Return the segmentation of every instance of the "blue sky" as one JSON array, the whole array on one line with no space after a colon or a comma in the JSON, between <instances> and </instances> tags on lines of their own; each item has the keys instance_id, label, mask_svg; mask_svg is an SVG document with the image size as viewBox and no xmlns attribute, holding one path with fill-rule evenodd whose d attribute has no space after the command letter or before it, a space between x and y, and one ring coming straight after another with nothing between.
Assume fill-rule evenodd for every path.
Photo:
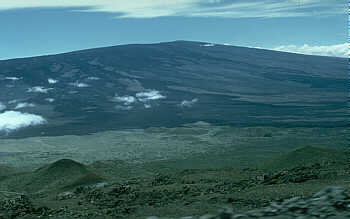
<instances>
[{"instance_id":1,"label":"blue sky","mask_svg":"<svg viewBox=\"0 0 350 219\"><path fill-rule=\"evenodd\" d=\"M258 47L309 54L346 57L347 51L347 2L340 0L131 0L4 0L0 0L0 60L6 59L59 53L82 49L114 45L138 43L149 43L180 40L189 40L254 47Z\"/></svg>"}]
</instances>

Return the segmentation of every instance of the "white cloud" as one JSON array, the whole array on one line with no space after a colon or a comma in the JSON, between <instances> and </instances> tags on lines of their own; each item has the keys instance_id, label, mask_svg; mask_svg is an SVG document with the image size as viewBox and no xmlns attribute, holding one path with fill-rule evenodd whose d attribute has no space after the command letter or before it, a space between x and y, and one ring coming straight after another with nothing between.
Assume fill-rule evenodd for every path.
<instances>
[{"instance_id":1,"label":"white cloud","mask_svg":"<svg viewBox=\"0 0 350 219\"><path fill-rule=\"evenodd\" d=\"M46 88L39 86L34 86L36 87L28 88L27 92L40 93L48 93L48 91L54 89L52 88Z\"/></svg>"},{"instance_id":2,"label":"white cloud","mask_svg":"<svg viewBox=\"0 0 350 219\"><path fill-rule=\"evenodd\" d=\"M123 103L123 105L130 105L136 102L137 101L135 97L131 96L117 96L117 94L114 98L115 101Z\"/></svg>"},{"instance_id":3,"label":"white cloud","mask_svg":"<svg viewBox=\"0 0 350 219\"><path fill-rule=\"evenodd\" d=\"M132 0L134 1L121 0L66 0L0 0L0 10L41 7L77 7L77 10L83 10L93 12L101 12L118 13L117 17L122 18L147 18L167 16L211 17L231 17L235 18L250 17L285 17L304 16L327 15L346 13L346 3L338 0L248 0L165 0Z\"/></svg>"},{"instance_id":4,"label":"white cloud","mask_svg":"<svg viewBox=\"0 0 350 219\"><path fill-rule=\"evenodd\" d=\"M340 44L324 46L311 46L306 44L302 46L292 45L283 45L272 49L274 50L288 52L304 54L313 55L329 56L342 57L348 57L348 43L343 43L345 44Z\"/></svg>"},{"instance_id":5,"label":"white cloud","mask_svg":"<svg viewBox=\"0 0 350 219\"><path fill-rule=\"evenodd\" d=\"M0 102L0 112L6 109L7 108L4 104Z\"/></svg>"},{"instance_id":6,"label":"white cloud","mask_svg":"<svg viewBox=\"0 0 350 219\"><path fill-rule=\"evenodd\" d=\"M148 90L150 91L136 93L136 96L140 102L145 102L153 100L157 100L167 98L161 94L160 93L159 91L155 90Z\"/></svg>"},{"instance_id":7,"label":"white cloud","mask_svg":"<svg viewBox=\"0 0 350 219\"><path fill-rule=\"evenodd\" d=\"M5 77L6 80L10 80L15 81L20 80L23 78L13 77Z\"/></svg>"},{"instance_id":8,"label":"white cloud","mask_svg":"<svg viewBox=\"0 0 350 219\"><path fill-rule=\"evenodd\" d=\"M8 104L14 104L18 102L20 100L15 99L13 100L8 101Z\"/></svg>"},{"instance_id":9,"label":"white cloud","mask_svg":"<svg viewBox=\"0 0 350 219\"><path fill-rule=\"evenodd\" d=\"M45 100L51 103L55 101L55 99L53 98L46 98Z\"/></svg>"},{"instance_id":10,"label":"white cloud","mask_svg":"<svg viewBox=\"0 0 350 219\"><path fill-rule=\"evenodd\" d=\"M187 100L183 100L180 104L181 107L191 107L198 102L198 99L196 98L193 99L189 101Z\"/></svg>"},{"instance_id":11,"label":"white cloud","mask_svg":"<svg viewBox=\"0 0 350 219\"><path fill-rule=\"evenodd\" d=\"M18 109L31 107L35 107L35 104L31 103L21 102L23 103L18 103L15 107L15 109Z\"/></svg>"},{"instance_id":12,"label":"white cloud","mask_svg":"<svg viewBox=\"0 0 350 219\"><path fill-rule=\"evenodd\" d=\"M209 43L210 44L205 44L199 46L206 47L211 47L215 46L215 44Z\"/></svg>"},{"instance_id":13,"label":"white cloud","mask_svg":"<svg viewBox=\"0 0 350 219\"><path fill-rule=\"evenodd\" d=\"M10 132L18 129L30 126L38 125L46 123L46 121L43 117L36 115L33 114L23 113L15 111L6 111L2 113L0 113L0 131Z\"/></svg>"},{"instance_id":14,"label":"white cloud","mask_svg":"<svg viewBox=\"0 0 350 219\"><path fill-rule=\"evenodd\" d=\"M89 80L99 80L101 78L92 76L87 78Z\"/></svg>"},{"instance_id":15,"label":"white cloud","mask_svg":"<svg viewBox=\"0 0 350 219\"><path fill-rule=\"evenodd\" d=\"M147 110L148 109L152 107L150 104L144 104L144 106Z\"/></svg>"},{"instance_id":16,"label":"white cloud","mask_svg":"<svg viewBox=\"0 0 350 219\"><path fill-rule=\"evenodd\" d=\"M48 80L49 85L50 84L54 84L58 83L58 80L57 80L50 78Z\"/></svg>"},{"instance_id":17,"label":"white cloud","mask_svg":"<svg viewBox=\"0 0 350 219\"><path fill-rule=\"evenodd\" d=\"M76 87L81 88L89 87L89 85L85 83L77 82L73 82L75 83L68 83L71 85Z\"/></svg>"},{"instance_id":18,"label":"white cloud","mask_svg":"<svg viewBox=\"0 0 350 219\"><path fill-rule=\"evenodd\" d=\"M129 110L133 109L133 106L127 106L117 105L115 108L118 110Z\"/></svg>"}]
</instances>

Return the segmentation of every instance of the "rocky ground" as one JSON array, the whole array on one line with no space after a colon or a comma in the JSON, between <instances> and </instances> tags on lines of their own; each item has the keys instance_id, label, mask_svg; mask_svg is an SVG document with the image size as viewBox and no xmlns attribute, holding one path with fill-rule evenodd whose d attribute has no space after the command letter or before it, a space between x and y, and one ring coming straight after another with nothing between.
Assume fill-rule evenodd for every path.
<instances>
[{"instance_id":1,"label":"rocky ground","mask_svg":"<svg viewBox=\"0 0 350 219\"><path fill-rule=\"evenodd\" d=\"M199 217L185 217L188 219L192 218L207 219L214 219L218 218L222 219L241 218L241 219L248 218L277 218L281 219L294 218L302 219L311 218L350 218L350 191L339 187L329 187L322 190L311 197L306 199L303 199L296 197L278 202L271 202L268 207L249 211L238 214L233 213L231 209L226 209L215 215L206 215ZM150 217L147 219L156 219L159 217Z\"/></svg>"},{"instance_id":2,"label":"rocky ground","mask_svg":"<svg viewBox=\"0 0 350 219\"><path fill-rule=\"evenodd\" d=\"M234 168L173 170L161 167L158 163L153 166L147 165L134 166L116 161L100 162L90 165L85 165L69 159L63 159L44 166L31 172L20 172L12 173L7 167L0 177L0 219L29 218L117 218L134 219L196 218L200 219L219 218L225 219L236 218L343 218L350 217L350 199L349 168L345 155L344 160L330 156L315 160L310 154L314 155L323 150L309 147L291 152L282 156L286 160L295 160L296 154L300 160L303 156L304 162L295 166L295 162L278 169L280 165L280 157L262 165L261 168Z\"/></svg>"},{"instance_id":3,"label":"rocky ground","mask_svg":"<svg viewBox=\"0 0 350 219\"><path fill-rule=\"evenodd\" d=\"M266 207L237 214L232 212L232 209L226 209L215 215L205 215L198 217L187 216L180 218L187 219L214 219L218 218L222 219L241 218L274 218L279 219L286 218L297 218L301 219L312 218L350 218L350 191L340 187L329 187L320 191L311 197L304 199L297 197L276 202L272 202ZM81 212L79 213L70 211L65 208L56 209L56 210L45 207L35 208L33 204L25 195L18 195L17 197L4 200L1 201L0 214L0 219L15 218L105 218L101 213L94 214ZM93 190L87 191L80 189L72 193L64 193L56 198L63 200L72 198L80 193L86 192L90 202L99 201L101 194ZM125 213L131 210L130 206L118 206L118 203L109 204L110 210L105 211L106 215L118 212ZM116 193L125 193L129 188L125 187L120 187ZM101 201L99 205L104 206L109 205ZM115 218L123 218L123 216L115 214ZM146 219L161 219L153 216Z\"/></svg>"}]
</instances>

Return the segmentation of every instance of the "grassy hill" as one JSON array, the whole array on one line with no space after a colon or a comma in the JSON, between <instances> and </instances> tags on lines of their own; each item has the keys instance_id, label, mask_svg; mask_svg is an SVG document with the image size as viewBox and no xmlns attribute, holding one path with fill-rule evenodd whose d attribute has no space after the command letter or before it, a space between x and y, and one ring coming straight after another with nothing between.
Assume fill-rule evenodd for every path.
<instances>
[{"instance_id":1,"label":"grassy hill","mask_svg":"<svg viewBox=\"0 0 350 219\"><path fill-rule=\"evenodd\" d=\"M284 153L274 158L266 160L262 164L258 165L261 168L267 170L276 170L289 169L300 166L310 166L314 164L319 164L322 166L331 165L329 164L336 165L345 165L347 161L349 155L348 150L344 149L339 149L321 148L315 147L307 146L288 152Z\"/></svg>"}]
</instances>

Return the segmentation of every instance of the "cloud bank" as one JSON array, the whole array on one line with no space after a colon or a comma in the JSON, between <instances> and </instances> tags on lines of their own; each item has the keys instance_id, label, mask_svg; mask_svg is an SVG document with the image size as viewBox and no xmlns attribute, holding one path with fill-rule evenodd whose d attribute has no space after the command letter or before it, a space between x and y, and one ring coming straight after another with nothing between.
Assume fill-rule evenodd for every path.
<instances>
[{"instance_id":1,"label":"cloud bank","mask_svg":"<svg viewBox=\"0 0 350 219\"><path fill-rule=\"evenodd\" d=\"M46 120L42 117L37 115L25 113L23 113L15 111L6 111L2 113L0 113L0 131L3 132L7 132L7 133L18 129L30 126L38 125L46 123Z\"/></svg>"},{"instance_id":2,"label":"cloud bank","mask_svg":"<svg viewBox=\"0 0 350 219\"><path fill-rule=\"evenodd\" d=\"M338 14L343 14L347 13L346 2L335 0L243 0L151 0L132 0L134 1L121 0L64 0L0 0L0 10L4 10L26 8L49 7L63 7L76 8L75 10L91 12L102 12L115 13L117 18L148 18L170 16L203 17L224 17L237 18L260 17L268 18L275 17L290 17L313 16L320 16Z\"/></svg>"},{"instance_id":3,"label":"cloud bank","mask_svg":"<svg viewBox=\"0 0 350 219\"><path fill-rule=\"evenodd\" d=\"M348 43L344 43L344 44L331 45L327 46L311 46L306 44L302 46L292 45L283 45L272 49L279 51L296 53L303 54L314 55L327 56L344 57L344 58L348 57Z\"/></svg>"}]
</instances>

